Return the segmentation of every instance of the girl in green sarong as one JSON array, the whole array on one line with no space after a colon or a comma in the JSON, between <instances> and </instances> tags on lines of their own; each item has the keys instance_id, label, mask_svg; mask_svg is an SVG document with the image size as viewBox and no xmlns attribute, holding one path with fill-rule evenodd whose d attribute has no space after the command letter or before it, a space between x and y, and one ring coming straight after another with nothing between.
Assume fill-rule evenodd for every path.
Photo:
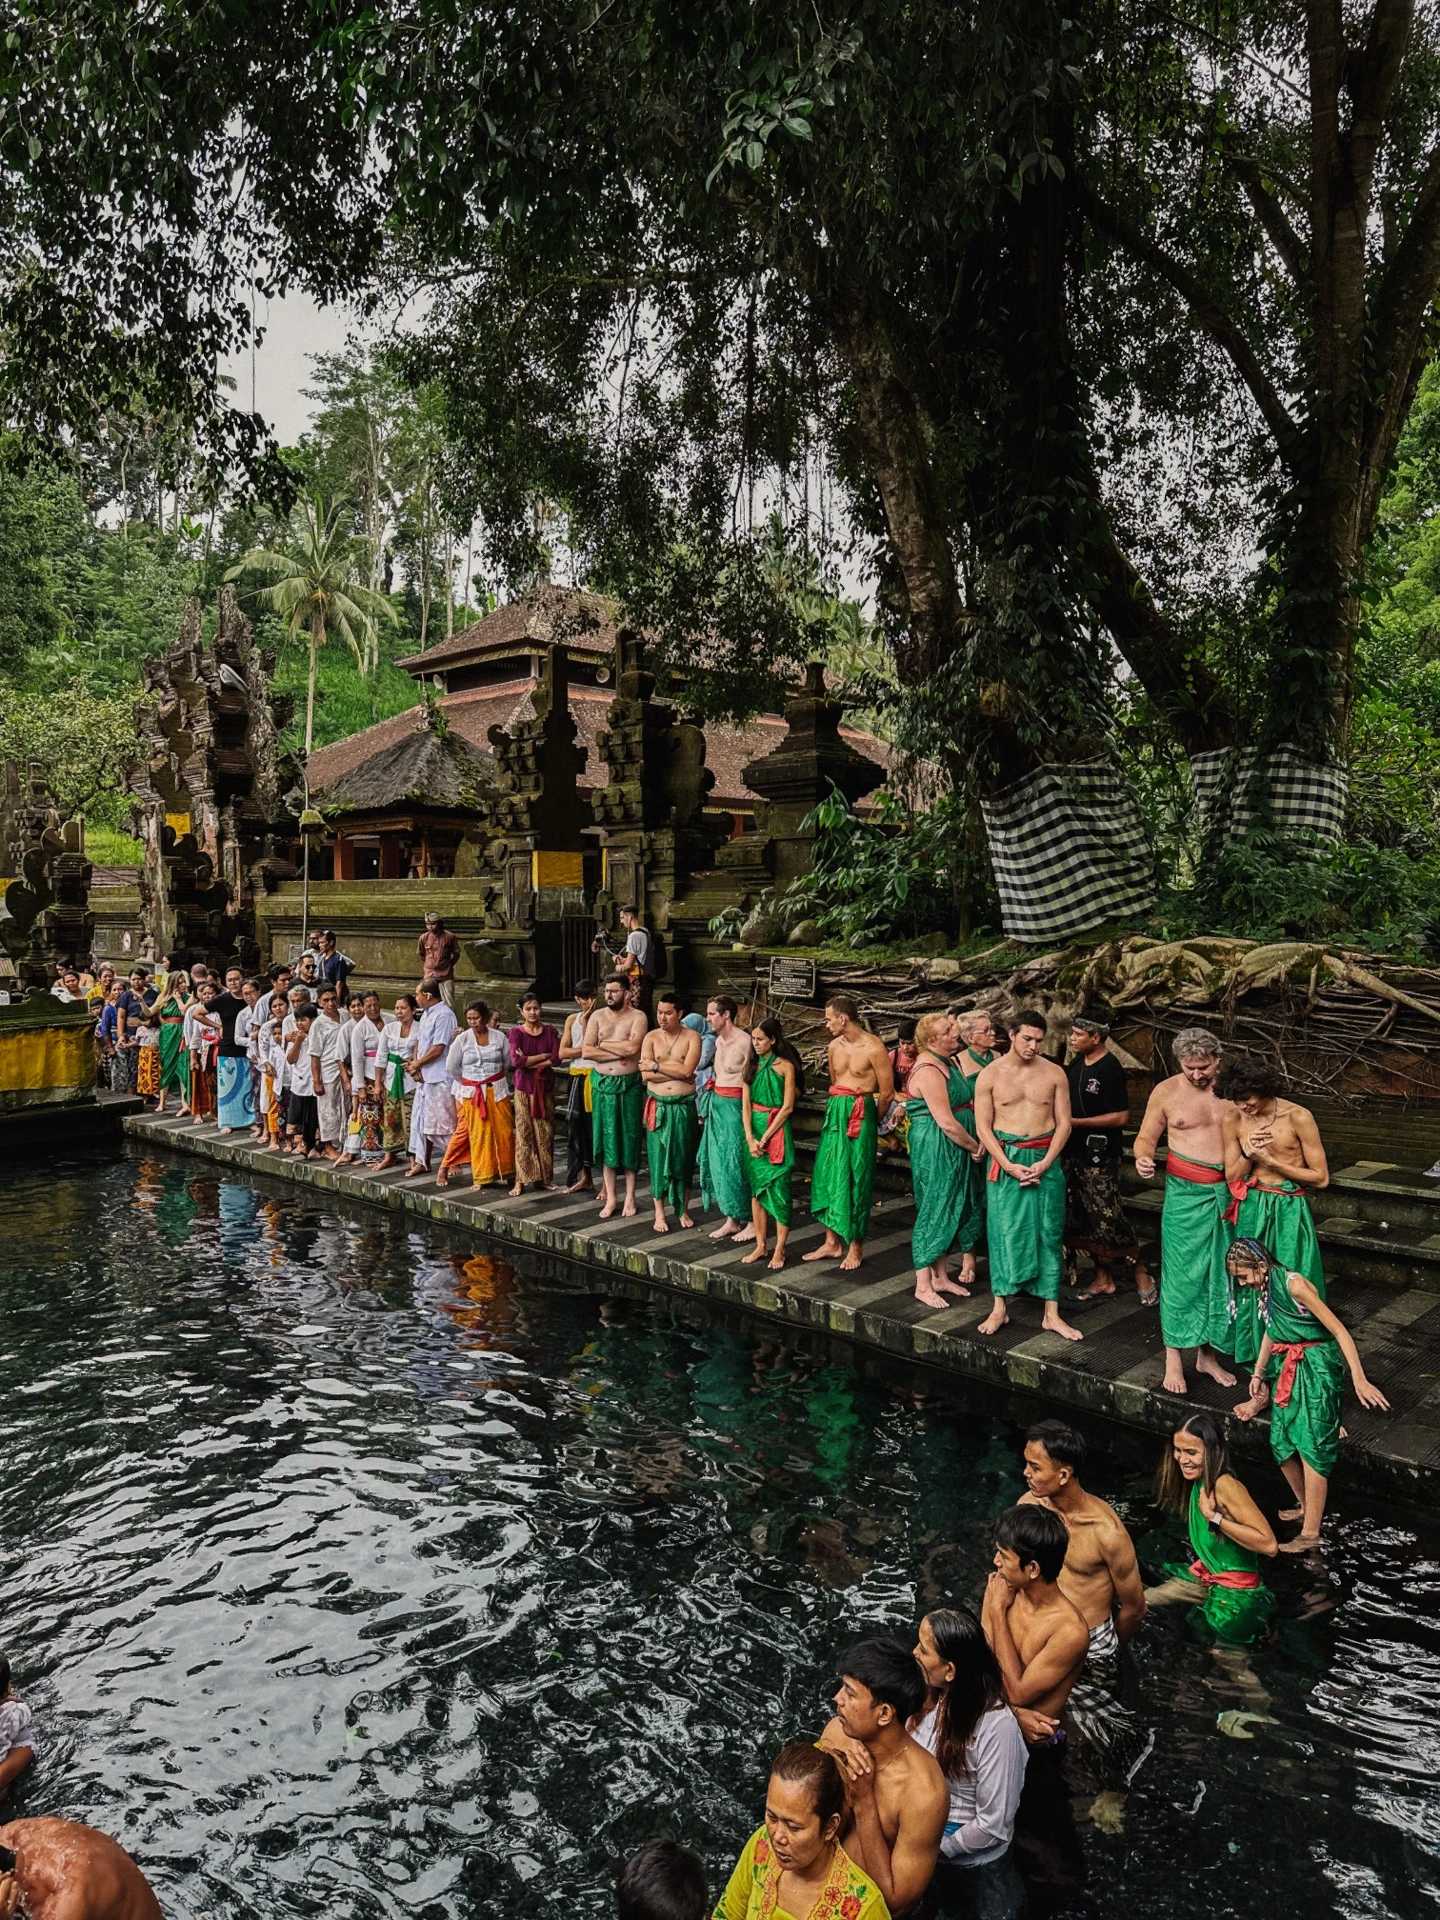
<instances>
[{"instance_id":1,"label":"girl in green sarong","mask_svg":"<svg viewBox=\"0 0 1440 1920\"><path fill-rule=\"evenodd\" d=\"M784 1268L790 1227L794 1152L790 1119L804 1086L803 1064L777 1019L767 1017L751 1031L754 1054L743 1090L742 1115L746 1148L745 1169L751 1196L751 1218L756 1244L740 1264L758 1264L767 1254L768 1222L773 1219L776 1227L774 1252L767 1265L773 1270Z\"/></svg>"},{"instance_id":2,"label":"girl in green sarong","mask_svg":"<svg viewBox=\"0 0 1440 1920\"><path fill-rule=\"evenodd\" d=\"M181 1112L185 1112L189 1098L189 1055L183 1044L185 1015L191 999L189 977L185 969L176 969L169 974L164 993L155 1006L151 1019L158 1024L159 1080L157 1114L166 1112L167 1095L172 1089L179 1094Z\"/></svg>"},{"instance_id":3,"label":"girl in green sarong","mask_svg":"<svg viewBox=\"0 0 1440 1920\"><path fill-rule=\"evenodd\" d=\"M1282 1552L1303 1552L1318 1545L1328 1492L1328 1481L1338 1455L1344 1375L1347 1368L1361 1406L1388 1411L1389 1401L1368 1379L1351 1334L1325 1301L1323 1279L1318 1287L1299 1272L1285 1270L1264 1243L1247 1236L1236 1240L1227 1254L1227 1270L1233 1285L1252 1291L1258 1299L1264 1331L1247 1398L1234 1408L1236 1419L1250 1420L1265 1407L1267 1382L1271 1401L1270 1441L1272 1454L1297 1498L1298 1506L1281 1510L1279 1518L1301 1521L1301 1532L1278 1549Z\"/></svg>"},{"instance_id":4,"label":"girl in green sarong","mask_svg":"<svg viewBox=\"0 0 1440 1920\"><path fill-rule=\"evenodd\" d=\"M1278 1551L1273 1531L1244 1484L1233 1474L1220 1423L1209 1411L1196 1411L1177 1427L1160 1465L1157 1484L1157 1503L1186 1519L1193 1558L1188 1564L1166 1563L1166 1582L1145 1594L1150 1606L1176 1602L1194 1606L1216 1644L1234 1647L1251 1645L1263 1635L1274 1609L1274 1597L1261 1578L1262 1563Z\"/></svg>"},{"instance_id":5,"label":"girl in green sarong","mask_svg":"<svg viewBox=\"0 0 1440 1920\"><path fill-rule=\"evenodd\" d=\"M916 1275L915 1298L931 1308L945 1307L944 1293L967 1299L975 1274L975 1252L982 1226L979 1197L983 1148L960 1116L968 1108L973 1120L973 1087L950 1059L960 1040L957 1021L947 1013L931 1013L917 1021L916 1040L919 1053L908 1079L909 1155L917 1216L912 1235L912 1260ZM959 1283L950 1279L949 1259L956 1250L963 1256Z\"/></svg>"}]
</instances>

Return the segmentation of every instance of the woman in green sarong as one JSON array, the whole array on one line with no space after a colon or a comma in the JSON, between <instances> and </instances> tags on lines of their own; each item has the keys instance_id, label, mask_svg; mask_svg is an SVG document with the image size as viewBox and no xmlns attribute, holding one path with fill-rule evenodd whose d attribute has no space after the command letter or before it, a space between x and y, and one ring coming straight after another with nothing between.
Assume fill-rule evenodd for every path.
<instances>
[{"instance_id":1,"label":"woman in green sarong","mask_svg":"<svg viewBox=\"0 0 1440 1920\"><path fill-rule=\"evenodd\" d=\"M790 1227L794 1152L790 1120L797 1101L804 1090L803 1064L777 1019L767 1017L751 1031L754 1055L743 1091L742 1116L746 1148L745 1167L751 1198L751 1218L756 1244L740 1264L758 1264L767 1254L768 1222L773 1219L776 1229L774 1251L767 1264L773 1270L784 1268Z\"/></svg>"},{"instance_id":2,"label":"woman in green sarong","mask_svg":"<svg viewBox=\"0 0 1440 1920\"><path fill-rule=\"evenodd\" d=\"M172 1089L179 1094L181 1112L188 1106L190 1090L190 1058L183 1044L185 1015L191 999L189 977L185 969L176 969L169 974L163 994L156 1004L151 1017L158 1024L159 1080L157 1115L166 1112L167 1095Z\"/></svg>"},{"instance_id":3,"label":"woman in green sarong","mask_svg":"<svg viewBox=\"0 0 1440 1920\"><path fill-rule=\"evenodd\" d=\"M1325 1301L1323 1279L1318 1287L1302 1274L1280 1266L1268 1246L1251 1236L1235 1240L1226 1258L1231 1283L1257 1296L1264 1333L1249 1385L1249 1397L1234 1408L1236 1419L1250 1420L1265 1407L1267 1383L1271 1402L1270 1441L1272 1454L1299 1502L1278 1517L1301 1522L1301 1533L1278 1548L1282 1552L1304 1552L1318 1545L1328 1492L1328 1481L1338 1455L1345 1369L1362 1407L1389 1411L1387 1399L1368 1379L1351 1334Z\"/></svg>"},{"instance_id":4,"label":"woman in green sarong","mask_svg":"<svg viewBox=\"0 0 1440 1920\"><path fill-rule=\"evenodd\" d=\"M1146 1592L1150 1606L1176 1602L1194 1606L1210 1637L1220 1646L1250 1646L1264 1634L1274 1610L1274 1596L1262 1581L1262 1564L1278 1552L1274 1533L1252 1496L1232 1470L1220 1423L1209 1411L1196 1411L1176 1428L1160 1465L1157 1486L1157 1503L1187 1520L1192 1560L1164 1565L1165 1583Z\"/></svg>"},{"instance_id":5,"label":"woman in green sarong","mask_svg":"<svg viewBox=\"0 0 1440 1920\"><path fill-rule=\"evenodd\" d=\"M960 1038L957 1022L949 1013L931 1013L917 1021L916 1041L919 1051L907 1083L908 1144L916 1213L912 1237L912 1263L916 1272L915 1298L933 1309L946 1307L945 1293L967 1299L975 1276L975 1251L982 1229L979 1164L984 1150L960 1115L968 1108L973 1122L973 1085L951 1060ZM959 1283L950 1278L949 1259L957 1250L963 1258Z\"/></svg>"}]
</instances>

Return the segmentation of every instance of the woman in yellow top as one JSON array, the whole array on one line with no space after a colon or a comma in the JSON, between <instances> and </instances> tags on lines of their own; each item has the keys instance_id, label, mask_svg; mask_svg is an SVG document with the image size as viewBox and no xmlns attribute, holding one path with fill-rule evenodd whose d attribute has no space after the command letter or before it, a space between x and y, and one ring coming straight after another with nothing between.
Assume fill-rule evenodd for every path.
<instances>
[{"instance_id":1,"label":"woman in yellow top","mask_svg":"<svg viewBox=\"0 0 1440 1920\"><path fill-rule=\"evenodd\" d=\"M889 1920L889 1912L879 1888L847 1855L837 1838L844 1814L845 1790L840 1768L832 1755L803 1740L785 1744L773 1764L767 1789L764 1824L751 1836L716 1907L713 1920Z\"/></svg>"}]
</instances>

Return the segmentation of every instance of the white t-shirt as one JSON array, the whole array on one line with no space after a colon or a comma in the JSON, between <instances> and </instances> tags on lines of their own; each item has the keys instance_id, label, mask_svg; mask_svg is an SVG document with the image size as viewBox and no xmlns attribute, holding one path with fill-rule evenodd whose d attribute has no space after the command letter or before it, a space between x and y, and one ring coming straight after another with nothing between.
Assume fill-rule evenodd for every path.
<instances>
[{"instance_id":1,"label":"white t-shirt","mask_svg":"<svg viewBox=\"0 0 1440 1920\"><path fill-rule=\"evenodd\" d=\"M427 1010L412 1030L413 1049L418 1057L439 1044L442 1050L421 1069L420 1077L423 1084L441 1084L449 1078L446 1055L451 1042L456 1036L458 1024L454 1011L442 1001Z\"/></svg>"},{"instance_id":2,"label":"white t-shirt","mask_svg":"<svg viewBox=\"0 0 1440 1920\"><path fill-rule=\"evenodd\" d=\"M391 1056L399 1056L402 1061L415 1051L419 1027L418 1022L412 1024L408 1037L403 1035L398 1020L387 1021L382 1029L383 1051L379 1061L382 1086L388 1091L393 1073L394 1062ZM404 1086L406 1094L414 1094L419 1082L406 1070L404 1077Z\"/></svg>"},{"instance_id":3,"label":"white t-shirt","mask_svg":"<svg viewBox=\"0 0 1440 1920\"><path fill-rule=\"evenodd\" d=\"M365 1082L374 1081L381 1076L377 1065L383 1043L381 1026L363 1015L350 1025L350 1066L353 1084L357 1089Z\"/></svg>"},{"instance_id":4,"label":"white t-shirt","mask_svg":"<svg viewBox=\"0 0 1440 1920\"><path fill-rule=\"evenodd\" d=\"M949 1778L950 1810L941 1844L941 1857L953 1864L976 1867L1000 1858L1010 1845L1025 1776L1027 1750L1015 1716L1008 1706L998 1706L983 1714L964 1750L964 1773ZM915 1740L933 1754L938 1743L937 1708L926 1714L913 1730Z\"/></svg>"},{"instance_id":5,"label":"white t-shirt","mask_svg":"<svg viewBox=\"0 0 1440 1920\"><path fill-rule=\"evenodd\" d=\"M447 1055L446 1066L452 1078L452 1094L457 1100L471 1098L476 1088L463 1082L480 1083L493 1082L487 1089L487 1093L498 1099L506 1096L509 1090L508 1075L511 1064L507 1039L496 1027L489 1028L486 1042L480 1044L468 1026L452 1042Z\"/></svg>"},{"instance_id":6,"label":"white t-shirt","mask_svg":"<svg viewBox=\"0 0 1440 1920\"><path fill-rule=\"evenodd\" d=\"M341 1062L348 1063L348 1046L343 1028L338 1021L320 1015L312 1021L306 1050L310 1059L319 1062L322 1082L327 1091L333 1091L340 1083Z\"/></svg>"},{"instance_id":7,"label":"white t-shirt","mask_svg":"<svg viewBox=\"0 0 1440 1920\"><path fill-rule=\"evenodd\" d=\"M4 1761L16 1748L28 1748L36 1758L40 1757L41 1748L39 1739L35 1732L32 1712L28 1705L17 1699L0 1700L0 1762Z\"/></svg>"},{"instance_id":8,"label":"white t-shirt","mask_svg":"<svg viewBox=\"0 0 1440 1920\"><path fill-rule=\"evenodd\" d=\"M235 1043L245 1048L247 1058L253 1063L257 1058L254 1040L255 1026L255 1011L246 1005L237 1016L234 1031Z\"/></svg>"}]
</instances>

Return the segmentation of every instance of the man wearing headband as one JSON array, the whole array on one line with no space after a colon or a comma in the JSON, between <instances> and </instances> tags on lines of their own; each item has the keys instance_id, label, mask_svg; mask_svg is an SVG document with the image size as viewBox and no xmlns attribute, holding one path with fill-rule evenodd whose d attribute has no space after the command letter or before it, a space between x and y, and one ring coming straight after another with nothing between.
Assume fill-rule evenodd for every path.
<instances>
[{"instance_id":1,"label":"man wearing headband","mask_svg":"<svg viewBox=\"0 0 1440 1920\"><path fill-rule=\"evenodd\" d=\"M1102 1015L1081 1012L1072 1019L1069 1045L1073 1058L1068 1070L1073 1128L1065 1150L1067 1205L1066 1245L1070 1284L1079 1283L1074 1254L1085 1250L1094 1261L1094 1276L1083 1297L1113 1296L1117 1290L1112 1268L1121 1264L1133 1273L1142 1305L1154 1306L1159 1295L1142 1260L1137 1238L1123 1210L1120 1188L1123 1130L1129 1119L1129 1099L1124 1069L1108 1049L1109 1023Z\"/></svg>"}]
</instances>

